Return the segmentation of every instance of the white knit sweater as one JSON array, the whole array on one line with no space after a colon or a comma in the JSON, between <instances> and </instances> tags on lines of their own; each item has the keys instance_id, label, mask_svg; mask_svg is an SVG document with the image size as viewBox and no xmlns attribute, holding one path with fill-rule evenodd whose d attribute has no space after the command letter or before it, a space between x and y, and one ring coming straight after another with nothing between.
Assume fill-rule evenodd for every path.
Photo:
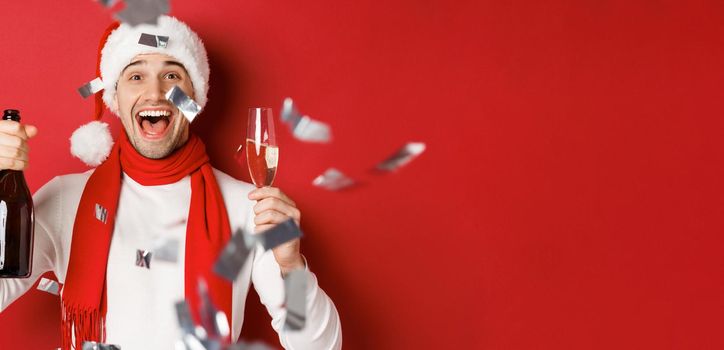
<instances>
[{"instance_id":1,"label":"white knit sweater","mask_svg":"<svg viewBox=\"0 0 724 350\"><path fill-rule=\"evenodd\" d=\"M156 186L143 186L124 175L107 267L107 343L120 345L124 350L147 349L173 349L175 341L181 336L173 304L184 298L184 260L186 225L190 202L191 189L189 176L173 184ZM271 251L257 249L233 285L232 336L238 337L242 328L246 298L251 282L272 318L272 326L279 335L281 343L286 349L340 349L342 340L340 322L336 308L328 296L319 287L315 276L310 273L308 296L307 324L302 332L289 332L282 329L286 312L282 307L284 300L284 286L279 267ZM92 170L87 172L56 177L40 189L33 197L35 208L35 239L32 277L27 279L0 279L0 312L29 289L44 272L53 271L61 284L66 280L73 226L79 200ZM253 203L246 196L254 187L213 169L228 211L232 232L239 228L253 233ZM137 248L151 250L160 239L178 242L178 263L152 260L150 269L135 266Z\"/></svg>"}]
</instances>

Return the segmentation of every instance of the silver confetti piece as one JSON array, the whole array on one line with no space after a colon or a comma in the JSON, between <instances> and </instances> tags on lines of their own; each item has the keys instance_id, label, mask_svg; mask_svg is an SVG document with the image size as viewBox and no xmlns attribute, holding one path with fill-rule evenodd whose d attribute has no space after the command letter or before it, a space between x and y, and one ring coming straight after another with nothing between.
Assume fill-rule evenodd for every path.
<instances>
[{"instance_id":1,"label":"silver confetti piece","mask_svg":"<svg viewBox=\"0 0 724 350\"><path fill-rule=\"evenodd\" d=\"M173 88L166 93L165 97L179 109L188 120L190 124L200 112L202 108L182 90L178 86L174 86Z\"/></svg>"},{"instance_id":2,"label":"silver confetti piece","mask_svg":"<svg viewBox=\"0 0 724 350\"><path fill-rule=\"evenodd\" d=\"M421 142L407 142L400 150L377 165L376 169L389 172L394 171L406 165L426 150L426 144Z\"/></svg>"},{"instance_id":3,"label":"silver confetti piece","mask_svg":"<svg viewBox=\"0 0 724 350\"><path fill-rule=\"evenodd\" d=\"M340 171L334 168L329 168L324 174L320 175L313 180L313 185L329 190L334 191L340 190L351 186L355 184L355 181L345 175Z\"/></svg>"},{"instance_id":4,"label":"silver confetti piece","mask_svg":"<svg viewBox=\"0 0 724 350\"><path fill-rule=\"evenodd\" d=\"M202 345L203 345L205 350L222 350L222 345L220 341L216 339L207 339L205 340L201 340Z\"/></svg>"},{"instance_id":5,"label":"silver confetti piece","mask_svg":"<svg viewBox=\"0 0 724 350\"><path fill-rule=\"evenodd\" d=\"M120 11L115 14L116 19L127 24L134 27L141 24L149 24L156 25L157 23L158 17L169 12L169 4L168 0L125 0L126 6L124 10Z\"/></svg>"},{"instance_id":6,"label":"silver confetti piece","mask_svg":"<svg viewBox=\"0 0 724 350\"><path fill-rule=\"evenodd\" d=\"M157 261L163 261L171 263L178 263L180 241L178 239L161 237L154 243L151 250L153 253L153 259Z\"/></svg>"},{"instance_id":7,"label":"silver confetti piece","mask_svg":"<svg viewBox=\"0 0 724 350\"><path fill-rule=\"evenodd\" d=\"M80 94L84 99L104 89L102 79L98 77L85 84L77 89Z\"/></svg>"},{"instance_id":8,"label":"silver confetti piece","mask_svg":"<svg viewBox=\"0 0 724 350\"><path fill-rule=\"evenodd\" d=\"M161 36L144 33L142 33L139 39L138 44L159 48L166 48L168 44L169 36Z\"/></svg>"},{"instance_id":9,"label":"silver confetti piece","mask_svg":"<svg viewBox=\"0 0 724 350\"><path fill-rule=\"evenodd\" d=\"M265 250L270 250L280 245L302 236L302 232L301 231L292 218L285 221L255 235L254 236L257 241L261 243Z\"/></svg>"},{"instance_id":10,"label":"silver confetti piece","mask_svg":"<svg viewBox=\"0 0 724 350\"><path fill-rule=\"evenodd\" d=\"M175 308L178 322L180 327L185 334L195 334L195 326L191 314L189 304L184 300L175 303Z\"/></svg>"},{"instance_id":11,"label":"silver confetti piece","mask_svg":"<svg viewBox=\"0 0 724 350\"><path fill-rule=\"evenodd\" d=\"M37 287L37 289L51 294L58 295L59 295L60 287L59 283L55 281L45 278L41 278L41 279Z\"/></svg>"},{"instance_id":12,"label":"silver confetti piece","mask_svg":"<svg viewBox=\"0 0 724 350\"><path fill-rule=\"evenodd\" d=\"M90 341L84 341L82 346L82 350L120 350L121 348L120 346L111 344L106 344Z\"/></svg>"},{"instance_id":13,"label":"silver confetti piece","mask_svg":"<svg viewBox=\"0 0 724 350\"><path fill-rule=\"evenodd\" d=\"M109 8L113 6L117 1L118 0L98 0L98 2L102 4L104 7Z\"/></svg>"},{"instance_id":14,"label":"silver confetti piece","mask_svg":"<svg viewBox=\"0 0 724 350\"><path fill-rule=\"evenodd\" d=\"M285 287L285 305L287 312L285 323L285 327L287 330L296 331L303 329L306 322L306 301L308 272L304 269L298 269L292 271L286 275L284 279Z\"/></svg>"},{"instance_id":15,"label":"silver confetti piece","mask_svg":"<svg viewBox=\"0 0 724 350\"><path fill-rule=\"evenodd\" d=\"M315 120L305 115L301 115L294 104L293 100L287 97L284 101L281 115L282 121L288 125L294 137L302 141L309 142L317 142L326 143L331 141L331 130L328 124Z\"/></svg>"},{"instance_id":16,"label":"silver confetti piece","mask_svg":"<svg viewBox=\"0 0 724 350\"><path fill-rule=\"evenodd\" d=\"M106 222L107 224L107 216L108 212L106 208L105 208L99 204L95 203L95 215L96 219L97 219L105 224Z\"/></svg>"},{"instance_id":17,"label":"silver confetti piece","mask_svg":"<svg viewBox=\"0 0 724 350\"><path fill-rule=\"evenodd\" d=\"M186 346L188 350L206 350L206 349L199 339L194 336L195 335L189 334L184 334L183 339L183 341Z\"/></svg>"},{"instance_id":18,"label":"silver confetti piece","mask_svg":"<svg viewBox=\"0 0 724 350\"><path fill-rule=\"evenodd\" d=\"M195 325L191 316L189 305L184 299L176 303L175 306L178 322L183 334L182 339L175 344L175 348L181 350L222 350L222 344L218 337L218 333L208 334L206 329L200 325ZM201 301L200 312L202 319L209 318L210 313L210 323L215 323L219 312L214 307L209 296L205 282L200 278L198 288ZM228 324L224 327L228 330ZM223 320L226 322L225 315Z\"/></svg>"},{"instance_id":19,"label":"silver confetti piece","mask_svg":"<svg viewBox=\"0 0 724 350\"><path fill-rule=\"evenodd\" d=\"M220 337L225 338L230 335L230 331L228 319L226 315L223 311L220 310L216 312L215 323L216 329Z\"/></svg>"},{"instance_id":20,"label":"silver confetti piece","mask_svg":"<svg viewBox=\"0 0 724 350\"><path fill-rule=\"evenodd\" d=\"M250 342L246 342L240 339L237 343L228 345L224 350L275 350L275 348L265 343L258 341Z\"/></svg>"},{"instance_id":21,"label":"silver confetti piece","mask_svg":"<svg viewBox=\"0 0 724 350\"><path fill-rule=\"evenodd\" d=\"M238 342L238 343L228 345L228 346L223 349L225 350L247 350L248 348L246 344L242 342Z\"/></svg>"},{"instance_id":22,"label":"silver confetti piece","mask_svg":"<svg viewBox=\"0 0 724 350\"><path fill-rule=\"evenodd\" d=\"M248 257L251 252L251 244L247 245L248 238L244 237L248 235L238 229L228 242L217 259L213 267L213 271L218 275L232 282L236 279L247 260Z\"/></svg>"},{"instance_id":23,"label":"silver confetti piece","mask_svg":"<svg viewBox=\"0 0 724 350\"><path fill-rule=\"evenodd\" d=\"M302 118L294 129L294 136L298 139L304 141L326 143L331 141L331 131L328 124L314 120L307 116L302 117Z\"/></svg>"},{"instance_id":24,"label":"silver confetti piece","mask_svg":"<svg viewBox=\"0 0 724 350\"><path fill-rule=\"evenodd\" d=\"M282 121L286 123L293 129L298 123L302 116L301 115L294 104L293 100L289 96L283 102L281 117Z\"/></svg>"},{"instance_id":25,"label":"silver confetti piece","mask_svg":"<svg viewBox=\"0 0 724 350\"><path fill-rule=\"evenodd\" d=\"M204 278L199 278L198 285L198 291L201 302L199 312L203 329L208 330L208 338L214 338L223 337L223 333L228 334L228 330L229 328L225 314L216 308L211 299L208 293L208 288ZM219 312L223 317L224 323L223 325L219 323ZM207 337L199 337L203 339Z\"/></svg>"},{"instance_id":26,"label":"silver confetti piece","mask_svg":"<svg viewBox=\"0 0 724 350\"><path fill-rule=\"evenodd\" d=\"M145 250L137 249L136 260L136 266L140 267L144 267L148 269L150 269L150 265L152 254L152 252Z\"/></svg>"},{"instance_id":27,"label":"silver confetti piece","mask_svg":"<svg viewBox=\"0 0 724 350\"><path fill-rule=\"evenodd\" d=\"M194 335L197 339L202 340L207 338L208 334L205 329L205 328L199 325L196 325L194 329Z\"/></svg>"}]
</instances>

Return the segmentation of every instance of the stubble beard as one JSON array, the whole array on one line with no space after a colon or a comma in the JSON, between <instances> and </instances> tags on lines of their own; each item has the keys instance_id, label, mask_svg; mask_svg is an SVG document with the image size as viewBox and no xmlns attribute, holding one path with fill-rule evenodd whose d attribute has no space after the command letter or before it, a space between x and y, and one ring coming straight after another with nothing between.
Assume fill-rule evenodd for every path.
<instances>
[{"instance_id":1,"label":"stubble beard","mask_svg":"<svg viewBox=\"0 0 724 350\"><path fill-rule=\"evenodd\" d=\"M141 136L136 134L132 136L131 142L136 151L143 156L150 159L161 159L171 154L175 150L178 143L178 135L172 135L175 137L171 137L155 142L150 142L143 140Z\"/></svg>"}]
</instances>

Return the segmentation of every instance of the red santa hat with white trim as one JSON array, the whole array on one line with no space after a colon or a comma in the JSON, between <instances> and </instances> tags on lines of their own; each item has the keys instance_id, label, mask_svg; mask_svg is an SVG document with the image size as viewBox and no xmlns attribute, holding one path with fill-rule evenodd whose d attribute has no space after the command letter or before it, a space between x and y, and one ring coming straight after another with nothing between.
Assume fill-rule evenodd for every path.
<instances>
[{"instance_id":1,"label":"red santa hat with white trim","mask_svg":"<svg viewBox=\"0 0 724 350\"><path fill-rule=\"evenodd\" d=\"M192 83L196 102L203 108L207 101L208 84L210 71L206 51L200 37L184 23L173 17L163 15L158 18L156 25L146 24L134 26L124 23L115 23L109 26L100 42L97 72L102 80L104 91L96 94L95 101L96 107L93 121L78 128L71 136L71 153L89 166L99 166L108 156L113 144L108 125L100 120L103 114L103 103L112 112L118 116L119 112L113 108L117 83L122 71L137 55L152 53L165 54L179 61L185 67ZM168 37L167 45L149 46L138 43L143 33L158 36Z\"/></svg>"}]
</instances>

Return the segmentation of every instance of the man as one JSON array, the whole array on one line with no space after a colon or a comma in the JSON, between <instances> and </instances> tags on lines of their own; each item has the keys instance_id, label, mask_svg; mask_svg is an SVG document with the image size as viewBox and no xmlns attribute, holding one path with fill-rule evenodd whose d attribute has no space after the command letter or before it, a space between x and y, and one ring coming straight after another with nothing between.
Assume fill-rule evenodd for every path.
<instances>
[{"instance_id":1,"label":"man","mask_svg":"<svg viewBox=\"0 0 724 350\"><path fill-rule=\"evenodd\" d=\"M195 32L173 17L161 16L157 25L129 26L123 23L104 40L99 72L104 83L103 103L122 120L123 129L111 150L110 144L84 145L83 140L105 140L107 129L94 122L74 133L73 154L99 167L87 172L56 177L35 194L35 241L32 277L28 279L0 280L0 311L30 288L40 275L52 270L63 285L62 293L63 321L63 350L87 340L102 341L129 349L171 349L181 336L173 303L186 298L195 311L200 303L197 291L198 281L203 280L214 303L230 317L232 339L238 339L242 326L246 296L251 282L273 319L272 324L285 348L302 349L341 349L341 329L338 314L331 300L319 287L313 274L309 274L307 294L307 321L303 331L295 332L284 330L284 276L292 270L307 267L299 251L299 239L266 252L257 247L232 285L211 272L211 265L235 229L258 233L290 218L299 223L300 213L291 199L278 189L269 187L257 189L210 167L203 144L189 129L189 123L180 111L165 99L165 93L176 85L202 106L206 103L209 69L204 47ZM37 133L36 127L3 120L0 124L0 168L22 170L28 165L27 141ZM134 265L138 250L152 250L159 242L177 242L178 263L153 260L149 269ZM137 43L141 32L170 37L167 47L142 46Z\"/></svg>"}]
</instances>

